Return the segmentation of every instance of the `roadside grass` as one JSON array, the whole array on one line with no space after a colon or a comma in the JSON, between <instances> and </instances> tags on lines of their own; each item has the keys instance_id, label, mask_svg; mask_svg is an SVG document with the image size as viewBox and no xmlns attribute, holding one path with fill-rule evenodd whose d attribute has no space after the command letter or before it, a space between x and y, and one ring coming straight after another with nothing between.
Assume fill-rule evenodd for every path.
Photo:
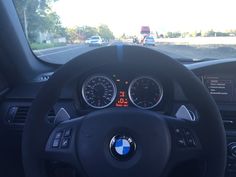
<instances>
[{"instance_id":1,"label":"roadside grass","mask_svg":"<svg viewBox=\"0 0 236 177\"><path fill-rule=\"evenodd\" d=\"M31 43L30 46L32 49L33 50L38 50L50 48L58 47L62 46L66 46L66 43L49 43L51 44L45 43Z\"/></svg>"}]
</instances>

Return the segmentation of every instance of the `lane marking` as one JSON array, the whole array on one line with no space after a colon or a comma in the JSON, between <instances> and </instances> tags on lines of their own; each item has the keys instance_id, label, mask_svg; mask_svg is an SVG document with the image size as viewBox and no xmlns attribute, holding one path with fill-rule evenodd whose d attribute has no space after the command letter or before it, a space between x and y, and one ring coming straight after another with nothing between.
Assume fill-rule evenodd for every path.
<instances>
[{"instance_id":1,"label":"lane marking","mask_svg":"<svg viewBox=\"0 0 236 177\"><path fill-rule=\"evenodd\" d=\"M119 61L122 61L123 59L123 54L124 56L123 51L123 44L119 44L121 45L116 45L117 53L117 57Z\"/></svg>"},{"instance_id":2,"label":"lane marking","mask_svg":"<svg viewBox=\"0 0 236 177\"><path fill-rule=\"evenodd\" d=\"M116 44L116 42L111 42L113 43L109 43L107 46L117 45Z\"/></svg>"},{"instance_id":3,"label":"lane marking","mask_svg":"<svg viewBox=\"0 0 236 177\"><path fill-rule=\"evenodd\" d=\"M47 54L38 55L38 57L43 57L52 55L62 53L73 50L80 48L82 48L82 46L77 46L79 47L74 47L69 49L56 52L54 52ZM84 45L83 47L85 47Z\"/></svg>"},{"instance_id":4,"label":"lane marking","mask_svg":"<svg viewBox=\"0 0 236 177\"><path fill-rule=\"evenodd\" d=\"M33 50L33 52L37 53L41 53L49 51L57 50L61 49L75 47L79 45L65 45L67 46L62 46L49 48L36 50Z\"/></svg>"}]
</instances>

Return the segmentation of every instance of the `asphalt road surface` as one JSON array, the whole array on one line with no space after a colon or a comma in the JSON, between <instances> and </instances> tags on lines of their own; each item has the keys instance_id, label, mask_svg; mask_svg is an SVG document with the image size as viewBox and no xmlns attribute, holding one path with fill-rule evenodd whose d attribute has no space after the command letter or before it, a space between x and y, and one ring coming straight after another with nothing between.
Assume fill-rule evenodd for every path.
<instances>
[{"instance_id":1,"label":"asphalt road surface","mask_svg":"<svg viewBox=\"0 0 236 177\"><path fill-rule=\"evenodd\" d=\"M176 45L170 44L166 45L162 44L158 44L154 47L149 47L151 48L166 54L174 58L179 58L202 59L206 58L207 59L215 59L232 58L236 58L236 46L234 45L227 45L229 46L221 45L194 45L190 46L184 45ZM45 61L47 61L52 63L63 64L77 56L94 49L99 47L89 47L88 45L82 44L80 45L69 45L67 46L48 49L36 51L34 51L36 55L40 58ZM108 46L113 45L123 44L130 45L134 45L132 44L125 43L119 42L111 42L113 43L107 44Z\"/></svg>"}]
</instances>

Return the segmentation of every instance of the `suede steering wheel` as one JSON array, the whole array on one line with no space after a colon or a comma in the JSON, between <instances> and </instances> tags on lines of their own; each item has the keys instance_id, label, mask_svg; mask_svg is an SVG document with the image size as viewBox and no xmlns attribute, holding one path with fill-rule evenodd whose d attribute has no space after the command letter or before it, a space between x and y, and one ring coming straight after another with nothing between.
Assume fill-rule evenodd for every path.
<instances>
[{"instance_id":1,"label":"suede steering wheel","mask_svg":"<svg viewBox=\"0 0 236 177\"><path fill-rule=\"evenodd\" d=\"M59 68L40 90L32 105L24 128L22 144L22 151L23 163L26 177L47 177L44 162L48 160L67 162L75 167L81 177L164 177L177 165L185 161L193 159L201 159L205 164L205 169L202 176L209 177L223 177L226 163L226 138L224 129L220 114L214 101L197 77L184 66L168 56L147 48L135 46L112 46L96 49L77 57ZM179 83L188 99L195 107L198 111L199 115L199 119L195 122L178 119L151 111L132 108L109 108L92 112L87 115L69 120L56 125L48 123L47 118L47 114L51 108L58 100L61 90L68 80L75 78L97 67L111 64L124 64L131 67L140 66L144 69L148 69L157 70L164 75L166 75ZM112 149L111 144L115 135L126 137L130 147L130 152L129 156L115 158L112 154ZM67 130L72 130L68 135L69 143L67 148L53 148L52 144L58 132L64 132ZM177 144L179 133L183 133L193 139L194 143L192 146L182 147Z\"/></svg>"}]
</instances>

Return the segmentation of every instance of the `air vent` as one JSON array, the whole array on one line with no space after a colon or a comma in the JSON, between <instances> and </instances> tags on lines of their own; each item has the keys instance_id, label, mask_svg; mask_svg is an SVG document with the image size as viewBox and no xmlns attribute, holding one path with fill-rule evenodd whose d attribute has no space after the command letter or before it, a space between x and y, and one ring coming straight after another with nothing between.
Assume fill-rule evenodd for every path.
<instances>
[{"instance_id":1,"label":"air vent","mask_svg":"<svg viewBox=\"0 0 236 177\"><path fill-rule=\"evenodd\" d=\"M28 106L21 106L17 107L15 106L10 108L9 109L7 118L7 122L10 124L17 125L24 125L25 121L29 111L30 107ZM48 114L48 118L49 122L53 122L54 120L55 115L55 111L53 109L51 110L50 110Z\"/></svg>"},{"instance_id":2,"label":"air vent","mask_svg":"<svg viewBox=\"0 0 236 177\"><path fill-rule=\"evenodd\" d=\"M48 75L42 75L40 78L41 81L45 81L49 80L50 76Z\"/></svg>"},{"instance_id":3,"label":"air vent","mask_svg":"<svg viewBox=\"0 0 236 177\"><path fill-rule=\"evenodd\" d=\"M221 111L220 110L221 114L224 124L226 130L236 130L236 111Z\"/></svg>"},{"instance_id":4,"label":"air vent","mask_svg":"<svg viewBox=\"0 0 236 177\"><path fill-rule=\"evenodd\" d=\"M48 119L49 123L53 123L54 121L55 115L55 111L52 109L51 109L48 114Z\"/></svg>"},{"instance_id":5,"label":"air vent","mask_svg":"<svg viewBox=\"0 0 236 177\"><path fill-rule=\"evenodd\" d=\"M37 82L43 82L48 81L53 74L53 72L48 72L50 73L43 73L37 76L34 80Z\"/></svg>"},{"instance_id":6,"label":"air vent","mask_svg":"<svg viewBox=\"0 0 236 177\"><path fill-rule=\"evenodd\" d=\"M18 107L14 118L12 123L19 124L24 124L25 122L25 120L27 116L29 109L29 107Z\"/></svg>"}]
</instances>

